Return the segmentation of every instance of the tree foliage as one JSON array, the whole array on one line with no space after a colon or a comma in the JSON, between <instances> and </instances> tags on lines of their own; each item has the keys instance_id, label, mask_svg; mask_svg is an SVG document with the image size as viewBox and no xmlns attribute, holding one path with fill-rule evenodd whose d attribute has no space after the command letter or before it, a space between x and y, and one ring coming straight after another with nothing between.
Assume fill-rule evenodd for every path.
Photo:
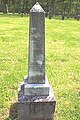
<instances>
[{"instance_id":1,"label":"tree foliage","mask_svg":"<svg viewBox=\"0 0 80 120\"><path fill-rule=\"evenodd\" d=\"M13 14L16 13L20 13L18 14L23 13L25 13L23 14L29 13L30 10L33 5L37 2L39 2L43 8L46 12L46 15L50 15L52 17L56 14L64 16L65 15L69 17L76 16L74 15L79 15L80 13L80 0L0 0L0 11L3 11L3 13L7 13L9 10L9 12L13 12Z\"/></svg>"}]
</instances>

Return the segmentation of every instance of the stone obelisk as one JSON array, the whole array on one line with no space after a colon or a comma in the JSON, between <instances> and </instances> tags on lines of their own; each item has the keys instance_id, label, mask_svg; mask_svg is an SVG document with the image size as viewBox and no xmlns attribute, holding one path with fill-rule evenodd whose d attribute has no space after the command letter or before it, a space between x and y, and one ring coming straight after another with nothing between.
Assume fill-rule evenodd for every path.
<instances>
[{"instance_id":1,"label":"stone obelisk","mask_svg":"<svg viewBox=\"0 0 80 120\"><path fill-rule=\"evenodd\" d=\"M41 6L38 3L34 5L30 11L30 39L29 54L29 64L28 79L28 83L35 84L44 84L45 82L45 13Z\"/></svg>"},{"instance_id":2,"label":"stone obelisk","mask_svg":"<svg viewBox=\"0 0 80 120\"><path fill-rule=\"evenodd\" d=\"M30 30L29 45L29 55L28 70L28 77L25 83L24 88L24 94L27 95L49 95L49 89L50 87L46 78L45 73L45 13L41 6L40 7L39 3L36 3L32 8L30 11ZM26 83L27 81L27 85Z\"/></svg>"},{"instance_id":3,"label":"stone obelisk","mask_svg":"<svg viewBox=\"0 0 80 120\"><path fill-rule=\"evenodd\" d=\"M45 12L39 4L40 3L36 3L32 8L30 11L30 26L29 43L29 51L28 68L28 76L25 78L24 83L22 83L19 87L18 101L19 105L18 110L18 119L21 120L52 120L53 116L53 114L55 110L56 101L53 93L52 88L48 82L45 71Z\"/></svg>"}]
</instances>

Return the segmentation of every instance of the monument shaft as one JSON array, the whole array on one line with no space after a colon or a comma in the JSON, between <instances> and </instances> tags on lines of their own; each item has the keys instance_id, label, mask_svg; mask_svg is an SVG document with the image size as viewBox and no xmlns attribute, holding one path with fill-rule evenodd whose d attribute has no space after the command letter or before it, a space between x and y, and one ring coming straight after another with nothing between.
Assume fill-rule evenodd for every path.
<instances>
[{"instance_id":1,"label":"monument shaft","mask_svg":"<svg viewBox=\"0 0 80 120\"><path fill-rule=\"evenodd\" d=\"M28 69L28 83L33 84L41 84L45 83L45 14L42 8L38 10L37 5L36 5L31 9L30 14L30 38L29 43L30 41L29 46L29 62L28 66L29 64Z\"/></svg>"}]
</instances>

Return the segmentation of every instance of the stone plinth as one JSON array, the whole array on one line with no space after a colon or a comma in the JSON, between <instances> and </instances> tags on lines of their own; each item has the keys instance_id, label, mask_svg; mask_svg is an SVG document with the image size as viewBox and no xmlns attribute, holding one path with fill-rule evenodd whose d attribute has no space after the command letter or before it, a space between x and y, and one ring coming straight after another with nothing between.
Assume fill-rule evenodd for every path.
<instances>
[{"instance_id":1,"label":"stone plinth","mask_svg":"<svg viewBox=\"0 0 80 120\"><path fill-rule=\"evenodd\" d=\"M28 81L28 77L25 77L24 80L25 82L23 86L24 91L23 89L24 93L24 95L28 95L31 96L29 95L36 96L46 96L47 95L48 97L49 93L51 86L50 86L48 81L46 76L45 79L45 84L29 84Z\"/></svg>"},{"instance_id":2,"label":"stone plinth","mask_svg":"<svg viewBox=\"0 0 80 120\"><path fill-rule=\"evenodd\" d=\"M49 96L25 96L23 92L24 91L20 89L23 88L24 82L22 86L23 87L19 86L18 102L18 120L53 120L54 113L55 109L56 101L53 93L52 88L50 89Z\"/></svg>"}]
</instances>

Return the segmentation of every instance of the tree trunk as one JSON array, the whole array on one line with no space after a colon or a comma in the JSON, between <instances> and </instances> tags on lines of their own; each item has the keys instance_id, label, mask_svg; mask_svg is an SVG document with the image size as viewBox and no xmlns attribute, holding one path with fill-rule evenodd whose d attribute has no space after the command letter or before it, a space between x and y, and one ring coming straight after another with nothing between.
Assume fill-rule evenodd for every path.
<instances>
[{"instance_id":1,"label":"tree trunk","mask_svg":"<svg viewBox=\"0 0 80 120\"><path fill-rule=\"evenodd\" d=\"M47 1L46 8L46 18L48 16L49 8L49 3Z\"/></svg>"},{"instance_id":2,"label":"tree trunk","mask_svg":"<svg viewBox=\"0 0 80 120\"><path fill-rule=\"evenodd\" d=\"M18 5L18 14L21 14L21 0L19 0Z\"/></svg>"},{"instance_id":3,"label":"tree trunk","mask_svg":"<svg viewBox=\"0 0 80 120\"><path fill-rule=\"evenodd\" d=\"M76 0L76 16L78 16L78 0Z\"/></svg>"},{"instance_id":4,"label":"tree trunk","mask_svg":"<svg viewBox=\"0 0 80 120\"><path fill-rule=\"evenodd\" d=\"M68 16L71 17L71 12L72 0L69 0L69 7Z\"/></svg>"},{"instance_id":5,"label":"tree trunk","mask_svg":"<svg viewBox=\"0 0 80 120\"><path fill-rule=\"evenodd\" d=\"M27 11L28 5L28 0L23 0L23 10L24 14L26 14L28 10Z\"/></svg>"},{"instance_id":6,"label":"tree trunk","mask_svg":"<svg viewBox=\"0 0 80 120\"><path fill-rule=\"evenodd\" d=\"M53 17L55 14L55 6L56 0L52 0L51 5L51 13Z\"/></svg>"},{"instance_id":7,"label":"tree trunk","mask_svg":"<svg viewBox=\"0 0 80 120\"><path fill-rule=\"evenodd\" d=\"M55 10L56 0L50 0L50 8L49 15L49 19L51 19L55 14Z\"/></svg>"},{"instance_id":8,"label":"tree trunk","mask_svg":"<svg viewBox=\"0 0 80 120\"><path fill-rule=\"evenodd\" d=\"M7 14L8 12L8 0L3 0L3 13Z\"/></svg>"},{"instance_id":9,"label":"tree trunk","mask_svg":"<svg viewBox=\"0 0 80 120\"><path fill-rule=\"evenodd\" d=\"M26 11L28 15L28 0L26 2Z\"/></svg>"},{"instance_id":10,"label":"tree trunk","mask_svg":"<svg viewBox=\"0 0 80 120\"><path fill-rule=\"evenodd\" d=\"M62 0L62 20L64 20L65 10L64 0Z\"/></svg>"},{"instance_id":11,"label":"tree trunk","mask_svg":"<svg viewBox=\"0 0 80 120\"><path fill-rule=\"evenodd\" d=\"M13 10L13 14L15 14L15 0L12 0Z\"/></svg>"}]
</instances>

